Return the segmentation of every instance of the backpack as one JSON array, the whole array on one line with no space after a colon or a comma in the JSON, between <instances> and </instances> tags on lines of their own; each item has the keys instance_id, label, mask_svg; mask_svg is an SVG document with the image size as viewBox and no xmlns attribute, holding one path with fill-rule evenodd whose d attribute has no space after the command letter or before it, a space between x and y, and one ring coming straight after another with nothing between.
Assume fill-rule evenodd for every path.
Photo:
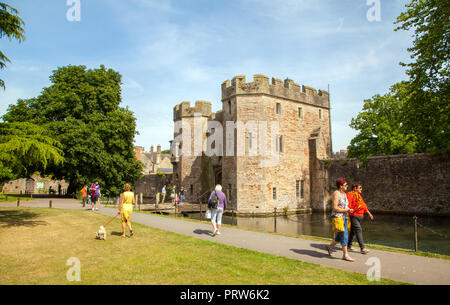
<instances>
[{"instance_id":1,"label":"backpack","mask_svg":"<svg viewBox=\"0 0 450 305\"><path fill-rule=\"evenodd\" d=\"M219 201L218 197L216 193L216 191L214 191L214 193L211 197L208 202L208 208L212 209L216 209L218 207L218 203Z\"/></svg>"}]
</instances>

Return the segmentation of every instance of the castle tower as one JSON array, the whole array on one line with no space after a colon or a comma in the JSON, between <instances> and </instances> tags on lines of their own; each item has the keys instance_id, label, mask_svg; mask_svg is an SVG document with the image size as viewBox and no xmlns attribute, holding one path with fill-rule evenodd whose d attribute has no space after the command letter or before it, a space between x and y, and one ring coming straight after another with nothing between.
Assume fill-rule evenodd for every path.
<instances>
[{"instance_id":1,"label":"castle tower","mask_svg":"<svg viewBox=\"0 0 450 305\"><path fill-rule=\"evenodd\" d=\"M207 123L211 115L211 103L207 101L196 101L194 107L191 107L189 101L180 103L174 107L174 120L175 124L174 139L172 142L172 160L174 177L173 182L179 187L183 185L186 191L185 196L186 201L198 201L201 194L201 185L200 181L201 171L201 160L202 154L205 149L206 137L206 129Z\"/></svg>"},{"instance_id":2,"label":"castle tower","mask_svg":"<svg viewBox=\"0 0 450 305\"><path fill-rule=\"evenodd\" d=\"M266 75L255 74L252 82L246 82L246 77L241 75L222 83L222 99L223 123L230 121L245 127L233 129L224 128L224 152L234 151L233 155L226 154L223 158L222 166L224 187L231 190L230 196L235 202L235 207L239 212L258 213L273 212L274 208L281 210L286 207L291 211L304 207L310 207L310 139L314 140L316 156L320 158L330 158L331 146L329 97L328 92L297 84L291 79L281 80L273 77L271 83ZM266 129L259 127L265 125Z\"/></svg>"}]
</instances>

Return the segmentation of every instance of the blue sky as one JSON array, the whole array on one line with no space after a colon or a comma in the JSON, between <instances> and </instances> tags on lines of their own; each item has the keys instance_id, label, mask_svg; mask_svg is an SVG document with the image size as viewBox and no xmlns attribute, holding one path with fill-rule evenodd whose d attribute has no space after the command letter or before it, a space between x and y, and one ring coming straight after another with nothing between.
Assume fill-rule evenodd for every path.
<instances>
[{"instance_id":1,"label":"blue sky","mask_svg":"<svg viewBox=\"0 0 450 305\"><path fill-rule=\"evenodd\" d=\"M128 106L136 115L138 133L134 145L144 146L147 152L151 146L161 144L163 149L168 149L173 136L173 106L184 101L207 100L212 102L213 112L221 109L221 82L243 73L251 81L255 73L283 79L289 78L300 84L326 90L330 84L333 151L345 149L357 132L348 125L361 109L365 100L378 93L385 94L394 83L407 79L403 68L397 63L409 61L408 47L412 45L411 33L403 31L394 32L394 20L405 8L406 0L380 0L380 21L369 21L366 14L374 5L368 5L365 0L122 0L80 0L80 21L69 21L66 15L71 6L67 5L67 0L17 0L4 2L18 9L21 17L25 22L26 40L22 43L5 39L0 40L0 48L12 61L0 73L0 78L6 82L6 91L0 91L0 115L5 113L9 104L15 104L18 98L38 97L43 87L50 86L49 77L56 68L68 65L83 65L94 69L102 65L122 73L122 107Z\"/></svg>"}]
</instances>

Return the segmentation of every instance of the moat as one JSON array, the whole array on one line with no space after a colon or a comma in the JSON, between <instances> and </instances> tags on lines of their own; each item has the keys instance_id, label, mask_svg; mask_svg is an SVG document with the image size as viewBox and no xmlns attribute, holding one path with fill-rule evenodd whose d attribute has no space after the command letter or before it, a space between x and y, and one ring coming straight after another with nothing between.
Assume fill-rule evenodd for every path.
<instances>
[{"instance_id":1,"label":"moat","mask_svg":"<svg viewBox=\"0 0 450 305\"><path fill-rule=\"evenodd\" d=\"M312 213L312 214L293 215L272 217L239 217L223 216L222 222L226 224L269 232L273 232L300 235L316 236L329 238L333 235L329 218L329 214ZM375 244L398 248L409 249L414 249L414 223L413 216L389 215L382 214L378 215L374 213L374 220L372 221L366 216L362 224L363 229L364 241L367 244ZM423 216L418 218L418 246L420 251L430 252L439 254L450 255L450 218L446 217L427 217ZM194 219L200 219L200 213L187 213L186 217ZM358 244L355 237L353 245L354 249L358 249Z\"/></svg>"}]
</instances>

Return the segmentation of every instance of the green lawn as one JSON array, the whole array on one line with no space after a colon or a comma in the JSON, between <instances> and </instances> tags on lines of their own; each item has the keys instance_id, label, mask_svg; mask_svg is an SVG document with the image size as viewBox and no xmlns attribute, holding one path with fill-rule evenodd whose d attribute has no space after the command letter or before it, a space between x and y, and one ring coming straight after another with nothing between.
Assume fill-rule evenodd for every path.
<instances>
[{"instance_id":1,"label":"green lawn","mask_svg":"<svg viewBox=\"0 0 450 305\"><path fill-rule=\"evenodd\" d=\"M0 202L13 202L17 201L18 197L22 201L34 200L34 198L26 197L14 196L2 194L0 194Z\"/></svg>"},{"instance_id":2,"label":"green lawn","mask_svg":"<svg viewBox=\"0 0 450 305\"><path fill-rule=\"evenodd\" d=\"M379 282L369 282L363 274L349 272L225 245L181 235L141 225L135 224L136 236L124 238L120 237L121 227L118 219L107 226L108 236L107 241L95 240L95 231L110 218L106 216L88 211L79 211L38 208L0 208L0 275L0 284L143 284L220 285L275 284L281 285L336 284L400 284L399 282L383 279ZM70 257L77 257L81 263L81 282L69 282L65 276L70 267L65 265Z\"/></svg>"}]
</instances>

